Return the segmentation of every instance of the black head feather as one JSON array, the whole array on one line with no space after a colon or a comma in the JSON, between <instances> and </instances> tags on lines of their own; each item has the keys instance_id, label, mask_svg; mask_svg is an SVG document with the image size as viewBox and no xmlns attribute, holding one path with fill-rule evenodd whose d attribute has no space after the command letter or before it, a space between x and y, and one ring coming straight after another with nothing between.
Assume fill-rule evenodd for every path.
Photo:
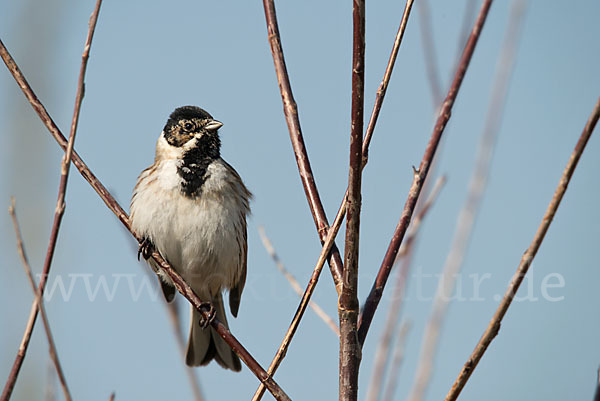
<instances>
[{"instance_id":1,"label":"black head feather","mask_svg":"<svg viewBox=\"0 0 600 401\"><path fill-rule=\"evenodd\" d=\"M194 106L188 105L190 106L184 106L177 108L171 113L167 122L164 128L164 131L167 132L175 126L182 120L190 120L194 119L203 120L212 120L213 118L209 113L200 107Z\"/></svg>"},{"instance_id":2,"label":"black head feather","mask_svg":"<svg viewBox=\"0 0 600 401\"><path fill-rule=\"evenodd\" d=\"M183 194L189 197L196 197L201 194L203 184L209 177L207 171L208 167L212 162L220 157L220 148L221 144L217 130L203 128L210 122L214 120L208 112L196 106L184 106L176 109L170 116L164 128L164 137L171 146L181 147L189 142L194 141L193 146L186 146L187 149L183 155L181 164L177 170L182 179L181 189Z\"/></svg>"}]
</instances>

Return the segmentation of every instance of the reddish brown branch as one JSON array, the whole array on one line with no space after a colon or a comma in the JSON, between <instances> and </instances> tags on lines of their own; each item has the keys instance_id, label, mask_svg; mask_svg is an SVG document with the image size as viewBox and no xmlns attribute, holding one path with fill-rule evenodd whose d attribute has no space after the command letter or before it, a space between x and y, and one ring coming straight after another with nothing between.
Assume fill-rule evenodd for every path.
<instances>
[{"instance_id":1,"label":"reddish brown branch","mask_svg":"<svg viewBox=\"0 0 600 401\"><path fill-rule=\"evenodd\" d=\"M433 369L441 331L455 285L455 281L459 274L470 239L478 211L485 191L492 159L494 146L502 118L518 44L524 19L525 0L514 0L511 9L511 13L502 50L499 57L485 125L481 137L466 199L458 217L450 251L447 256L438 285L432 308L431 314L424 331L419 359L412 388L408 396L408 401L421 401L424 397L433 373Z\"/></svg>"},{"instance_id":2,"label":"reddish brown branch","mask_svg":"<svg viewBox=\"0 0 600 401\"><path fill-rule=\"evenodd\" d=\"M0 55L32 106L55 139L63 149L67 150L67 141L34 93L16 64L0 40ZM271 379L258 363L227 329L215 318L211 324L232 348L241 359L274 396L278 400L289 400L289 398L272 378ZM131 231L128 215L104 186L93 174L77 153L73 151L72 161L82 175L96 191L105 203L139 242L141 238ZM210 316L208 312L202 308L203 303L193 291L183 280L179 274L172 269L156 251L151 255L173 281L178 291L197 309L208 319Z\"/></svg>"},{"instance_id":3,"label":"reddish brown branch","mask_svg":"<svg viewBox=\"0 0 600 401\"><path fill-rule=\"evenodd\" d=\"M346 193L343 198L332 227L329 230L318 261L312 274L299 306L280 346L268 370L269 374L273 375L279 365L284 358L291 341L311 297L320 275L323 265L329 254L334 241L345 216L346 210ZM413 0L408 0L395 39L394 45L381 83L377 93L374 106L364 139L362 152L363 156L363 169L368 161L368 148L385 95L408 20L413 2ZM252 400L257 401L261 399L265 389L263 385L260 385L255 394Z\"/></svg>"},{"instance_id":4,"label":"reddish brown branch","mask_svg":"<svg viewBox=\"0 0 600 401\"><path fill-rule=\"evenodd\" d=\"M361 195L362 151L364 115L365 35L365 0L353 0L353 49L352 72L352 99L348 191L346 199L347 207L347 212L343 276L342 289L338 301L338 309L340 332L339 376L339 401L356 401L358 396L358 376L361 358L361 352L357 334L357 327L359 308L357 292L358 286L359 233L360 225Z\"/></svg>"},{"instance_id":5,"label":"reddish brown branch","mask_svg":"<svg viewBox=\"0 0 600 401\"><path fill-rule=\"evenodd\" d=\"M499 331L501 322L509 307L540 247L553 219L563 197L580 158L600 116L600 97L597 102L571 155L548 207L529 247L522 257L518 267L500 303L489 324L446 397L446 401L455 401L489 346Z\"/></svg>"},{"instance_id":6,"label":"reddish brown branch","mask_svg":"<svg viewBox=\"0 0 600 401\"><path fill-rule=\"evenodd\" d=\"M57 203L46 256L37 292L41 295L43 294L51 266L53 258L59 231L65 207L65 198L69 174L69 170L77 128L79 113L83 97L85 73L91 45L102 0L97 0L95 8L90 18L88 33L83 53L75 104L69 139L61 165L61 175L58 192ZM27 339L21 346L13 364L10 374L3 391L1 400L9 400L13 390L28 347L30 336L25 335L23 339ZM10 56L0 40L0 49L2 56L10 70L11 66L5 57L6 55L11 62L16 67ZM37 316L37 308L31 322L27 329L33 330Z\"/></svg>"},{"instance_id":7,"label":"reddish brown branch","mask_svg":"<svg viewBox=\"0 0 600 401\"><path fill-rule=\"evenodd\" d=\"M32 311L39 311L41 315L48 341L50 358L54 366L66 400L71 401L72 399L58 355L43 301L43 297L37 288L28 259L26 255L20 228L17 218L15 208L15 201L12 197L8 213L11 215L17 243L17 249L23 266L35 297L32 307ZM33 329L33 321L31 326Z\"/></svg>"},{"instance_id":8,"label":"reddish brown branch","mask_svg":"<svg viewBox=\"0 0 600 401\"><path fill-rule=\"evenodd\" d=\"M314 178L301 130L297 106L294 99L283 53L274 3L274 0L263 0L264 10L268 32L268 36L282 99L284 112L301 179L309 205L321 242L325 242L329 226ZM332 249L331 256L328 260L336 289L339 293L341 289L342 262L338 248L334 243Z\"/></svg>"},{"instance_id":9,"label":"reddish brown branch","mask_svg":"<svg viewBox=\"0 0 600 401\"><path fill-rule=\"evenodd\" d=\"M405 206L382 263L375 281L366 301L360 317L358 334L360 343L363 344L375 312L379 303L393 264L409 224L422 188L430 168L432 161L446 125L450 119L452 109L484 24L493 0L485 0L482 6L460 60L454 79L443 104L432 134L419 167L415 172L413 180Z\"/></svg>"},{"instance_id":10,"label":"reddish brown branch","mask_svg":"<svg viewBox=\"0 0 600 401\"><path fill-rule=\"evenodd\" d=\"M414 0L407 0L400 24L396 34L394 44L381 82L376 94L374 105L367 128L363 142L362 148L363 160L363 169L368 162L368 153L369 147L372 137L389 83L406 28ZM343 202L345 202L346 198L345 196Z\"/></svg>"}]
</instances>

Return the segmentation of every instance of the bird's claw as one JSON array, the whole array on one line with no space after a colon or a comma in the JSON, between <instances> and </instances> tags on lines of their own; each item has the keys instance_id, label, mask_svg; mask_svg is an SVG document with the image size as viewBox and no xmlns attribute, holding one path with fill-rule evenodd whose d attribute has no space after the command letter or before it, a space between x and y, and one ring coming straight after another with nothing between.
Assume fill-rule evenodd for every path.
<instances>
[{"instance_id":1,"label":"bird's claw","mask_svg":"<svg viewBox=\"0 0 600 401\"><path fill-rule=\"evenodd\" d=\"M200 327L204 329L208 327L216 317L216 311L212 303L210 302L202 302L200 305L200 309L208 313L208 318L205 318L203 313L202 317L199 322Z\"/></svg>"},{"instance_id":2,"label":"bird's claw","mask_svg":"<svg viewBox=\"0 0 600 401\"><path fill-rule=\"evenodd\" d=\"M145 259L143 260L147 260L151 257L152 253L154 247L152 243L148 238L144 237L142 241L140 242L137 255L138 262L140 259L140 254Z\"/></svg>"}]
</instances>

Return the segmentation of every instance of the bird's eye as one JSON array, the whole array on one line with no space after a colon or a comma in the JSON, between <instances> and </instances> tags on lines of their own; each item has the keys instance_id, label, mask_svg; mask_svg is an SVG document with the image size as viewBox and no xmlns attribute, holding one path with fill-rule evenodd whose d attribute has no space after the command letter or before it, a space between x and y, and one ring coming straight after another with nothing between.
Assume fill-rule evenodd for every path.
<instances>
[{"instance_id":1,"label":"bird's eye","mask_svg":"<svg viewBox=\"0 0 600 401\"><path fill-rule=\"evenodd\" d=\"M186 131L192 131L194 128L194 124L191 122L185 122L183 126Z\"/></svg>"}]
</instances>

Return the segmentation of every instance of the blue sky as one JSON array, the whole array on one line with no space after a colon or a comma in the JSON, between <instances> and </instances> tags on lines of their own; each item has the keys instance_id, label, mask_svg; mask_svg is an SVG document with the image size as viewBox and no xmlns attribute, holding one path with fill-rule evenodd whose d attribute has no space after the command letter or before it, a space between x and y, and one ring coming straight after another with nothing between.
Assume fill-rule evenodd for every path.
<instances>
[{"instance_id":1,"label":"blue sky","mask_svg":"<svg viewBox=\"0 0 600 401\"><path fill-rule=\"evenodd\" d=\"M268 366L299 301L262 247L256 227L263 225L287 268L305 285L321 250L293 157L268 43L261 2L105 2L101 11L89 65L76 150L126 210L138 173L153 162L155 142L170 112L179 105L198 104L222 122L223 157L237 169L255 196L249 226L248 279L238 318L229 320L232 331L264 367ZM593 1L564 2L531 0L529 4L486 193L461 274L457 298L450 306L427 400L438 400L445 395L487 324L536 229L576 141L600 93L599 2ZM75 399L104 400L114 390L118 399L191 399L191 393L169 322L152 277L135 257L136 244L87 183L73 169L67 195L67 207L49 285L56 290L46 303L64 370ZM464 400L546 399L591 399L600 358L597 284L600 280L599 257L600 141L593 136L536 260L499 333L460 397ZM332 220L346 186L350 110L351 2L276 2L285 55L309 155L326 212ZM492 8L447 128L437 171L449 179L421 230L403 316L413 321L396 399L404 399L410 388L438 274L445 260L474 161L511 2L497 1ZM411 166L419 164L433 125L433 109L425 68L416 5L410 20L371 147L370 162L364 173L360 260L359 299L365 300L400 213L412 178ZM0 0L0 36L64 134L70 123L81 54L93 1L32 1ZM36 272L41 270L56 200L61 153L4 67L0 77L0 204L15 196L30 260ZM276 379L293 399L331 399L337 396L338 341L332 332L309 310ZM29 313L32 296L17 255L9 215L0 212L0 248L4 257L3 278L0 282L0 381L7 377ZM366 110L370 113L405 2L380 1L367 4ZM433 36L443 87L447 86L456 54L463 10L468 1L431 1ZM213 364L196 370L208 400L250 399L258 382L246 367L237 375ZM46 339L39 325L12 399L42 400L48 377ZM375 351L391 295L388 290L374 321L364 349L359 386L361 399L366 393ZM336 296L326 269L314 297L336 321ZM187 334L187 305L183 305L184 326ZM477 292L472 283L485 276Z\"/></svg>"}]
</instances>

